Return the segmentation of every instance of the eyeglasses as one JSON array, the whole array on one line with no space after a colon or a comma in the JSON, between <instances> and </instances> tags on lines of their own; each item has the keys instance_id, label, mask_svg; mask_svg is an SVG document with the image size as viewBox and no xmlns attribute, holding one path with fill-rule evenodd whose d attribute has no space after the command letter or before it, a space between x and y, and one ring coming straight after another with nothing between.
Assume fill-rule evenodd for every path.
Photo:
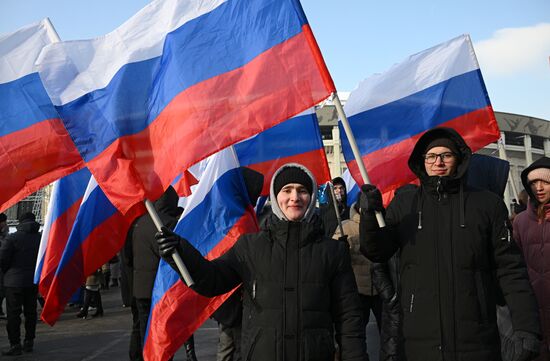
<instances>
[{"instance_id":1,"label":"eyeglasses","mask_svg":"<svg viewBox=\"0 0 550 361\"><path fill-rule=\"evenodd\" d=\"M426 164L432 164L436 162L438 157L440 158L442 162L448 163L449 162L455 158L455 154L451 152L446 152L438 154L434 153L429 153L424 155L424 159Z\"/></svg>"}]
</instances>

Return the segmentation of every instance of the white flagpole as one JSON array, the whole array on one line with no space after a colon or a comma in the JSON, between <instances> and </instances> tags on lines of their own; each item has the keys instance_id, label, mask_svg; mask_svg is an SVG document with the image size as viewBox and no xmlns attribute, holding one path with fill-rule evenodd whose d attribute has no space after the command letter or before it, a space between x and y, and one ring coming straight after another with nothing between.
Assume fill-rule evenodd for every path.
<instances>
[{"instance_id":1,"label":"white flagpole","mask_svg":"<svg viewBox=\"0 0 550 361\"><path fill-rule=\"evenodd\" d=\"M355 139L339 98L337 92L334 92L332 96L333 103L335 104L339 117L344 127L345 132L348 139L353 152L353 154L358 166L362 177L365 184L371 184L370 179L368 175ZM385 221L383 217L382 213L377 211L375 214L380 227L385 227Z\"/></svg>"},{"instance_id":2,"label":"white flagpole","mask_svg":"<svg viewBox=\"0 0 550 361\"><path fill-rule=\"evenodd\" d=\"M61 41L59 36L53 25L48 17L47 16L44 20L45 25L48 31L48 35L52 41L52 42L56 43Z\"/></svg>"},{"instance_id":3,"label":"white flagpole","mask_svg":"<svg viewBox=\"0 0 550 361\"><path fill-rule=\"evenodd\" d=\"M172 257L175 263L187 286L190 287L194 284L194 282L180 256L177 252L172 253ZM155 209L153 204L150 200L146 199L145 203L147 210L151 217L158 231L160 232L163 224Z\"/></svg>"}]
</instances>

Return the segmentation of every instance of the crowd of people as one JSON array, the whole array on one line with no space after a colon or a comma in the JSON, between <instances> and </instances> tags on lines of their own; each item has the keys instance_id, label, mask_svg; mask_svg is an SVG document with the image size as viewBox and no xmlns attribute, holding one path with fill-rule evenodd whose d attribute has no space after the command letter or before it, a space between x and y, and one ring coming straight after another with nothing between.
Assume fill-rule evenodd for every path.
<instances>
[{"instance_id":1,"label":"crowd of people","mask_svg":"<svg viewBox=\"0 0 550 361\"><path fill-rule=\"evenodd\" d=\"M263 216L259 233L242 235L229 251L217 259L208 261L186 240L172 231L181 213L176 192L170 186L154 205L165 227L158 233L148 213L133 222L120 255L87 278L77 317L85 319L103 316L101 289L120 285L123 303L132 310L132 330L128 352L129 360L143 360L142 345L151 308L152 289L159 262L162 258L179 272L172 258L174 251L181 256L195 282L192 287L197 293L209 297L221 295L241 285L213 316L219 326L218 361L243 360L368 360L365 329L372 313L380 336L380 360L404 360L507 361L550 360L550 258L544 256L550 252L550 158L542 157L527 167L520 176L526 192L512 207L510 216L501 195L493 189L477 189L467 183L467 174L472 152L462 137L451 128L434 128L418 139L408 161L409 168L419 179L420 185L407 185L397 190L391 202L385 207L376 185L362 185L359 197L348 202L345 182L337 176L325 190L326 201L319 205L316 179L306 167L295 163L285 164L274 173L270 185L270 206ZM16 232L8 234L5 215L0 216L0 299L5 298L9 346L2 355L16 355L33 351L37 314L38 289L33 280L40 239L39 226L31 212L20 216ZM262 189L263 175L244 167L242 171L250 201L254 204ZM197 361L192 335L185 345L187 360ZM384 214L385 226L378 225L376 212ZM21 342L21 313L24 317L25 334ZM95 314L88 315L89 307L95 307Z\"/></svg>"}]
</instances>

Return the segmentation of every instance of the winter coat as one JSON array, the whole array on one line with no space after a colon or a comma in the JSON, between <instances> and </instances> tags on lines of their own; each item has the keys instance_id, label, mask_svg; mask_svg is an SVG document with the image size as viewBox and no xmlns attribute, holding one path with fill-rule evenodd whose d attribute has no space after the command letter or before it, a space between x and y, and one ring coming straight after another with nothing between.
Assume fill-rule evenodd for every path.
<instances>
[{"instance_id":1,"label":"winter coat","mask_svg":"<svg viewBox=\"0 0 550 361\"><path fill-rule=\"evenodd\" d=\"M287 222L272 215L265 229L258 233L243 235L230 250L218 259L207 261L187 242L183 240L181 254L195 282L193 289L203 295L211 297L227 292L242 282L243 296L242 353L243 359L267 361L274 360L334 360L334 331L342 352L342 360L366 360L365 331L361 326L361 307L351 266L348 248L344 243L335 241L322 235L322 226L316 215L310 222Z\"/></svg>"},{"instance_id":2,"label":"winter coat","mask_svg":"<svg viewBox=\"0 0 550 361\"><path fill-rule=\"evenodd\" d=\"M4 273L4 287L29 287L34 285L34 276L35 268L41 237L39 230L40 225L34 221L29 220L21 223L16 227L17 231L13 234L9 234L2 242L0 249L0 265Z\"/></svg>"},{"instance_id":3,"label":"winter coat","mask_svg":"<svg viewBox=\"0 0 550 361\"><path fill-rule=\"evenodd\" d=\"M545 219L540 224L537 218L536 211L537 204L527 180L527 175L532 169L543 167L550 168L550 158L543 158L527 168L522 172L522 180L525 188L531 198L526 211L520 213L515 217L513 225L514 234L514 238L518 244L524 256L530 280L538 302L541 324L546 345L550 347L550 221Z\"/></svg>"},{"instance_id":4,"label":"winter coat","mask_svg":"<svg viewBox=\"0 0 550 361\"><path fill-rule=\"evenodd\" d=\"M417 143L409 160L409 167L421 180L421 188L415 192L402 192L394 198L387 209L386 218L387 227L379 229L373 213L365 212L361 220L361 250L373 261L384 262L399 249L399 294L403 312L403 330L406 356L409 361L454 360L483 361L500 360L499 335L496 320L496 307L498 295L502 291L511 310L515 329L540 334L535 298L527 278L525 265L519 249L511 239L506 225L507 211L501 199L494 192L473 190L465 185L465 174L471 152L461 137L453 129L437 128L424 134ZM459 150L459 160L457 170L454 175L442 177L435 176L429 177L425 171L423 154L430 141L442 137L452 139Z\"/></svg>"},{"instance_id":5,"label":"winter coat","mask_svg":"<svg viewBox=\"0 0 550 361\"><path fill-rule=\"evenodd\" d=\"M132 258L125 261L133 266L133 296L139 299L151 299L153 287L160 259L157 244L154 237L157 231L157 229L148 213L137 219L132 225L127 235L127 241L131 246L131 252L125 255ZM154 202L154 206L164 225L171 229L174 227L181 212L177 205L179 199L177 194L171 186L158 200Z\"/></svg>"},{"instance_id":6,"label":"winter coat","mask_svg":"<svg viewBox=\"0 0 550 361\"><path fill-rule=\"evenodd\" d=\"M387 263L373 263L372 268L372 281L375 288L379 294L382 301L381 328L380 333L380 361L400 361L405 360L403 346L402 324L403 314L395 285L398 284L397 263L399 263L395 254Z\"/></svg>"},{"instance_id":7,"label":"winter coat","mask_svg":"<svg viewBox=\"0 0 550 361\"><path fill-rule=\"evenodd\" d=\"M350 248L351 262L358 289L359 293L366 296L373 296L378 294L372 283L371 276L371 272L372 262L365 257L360 251L359 232L360 215L353 206L350 209L350 219L342 222L342 226L344 233L347 237L347 241ZM338 227L332 238L338 240L341 236L340 229Z\"/></svg>"}]
</instances>

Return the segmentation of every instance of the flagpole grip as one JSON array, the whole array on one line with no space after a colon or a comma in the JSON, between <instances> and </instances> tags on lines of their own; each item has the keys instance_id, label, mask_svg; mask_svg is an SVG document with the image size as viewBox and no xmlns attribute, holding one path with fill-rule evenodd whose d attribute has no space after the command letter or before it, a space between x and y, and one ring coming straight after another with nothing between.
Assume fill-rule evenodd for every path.
<instances>
[{"instance_id":1,"label":"flagpole grip","mask_svg":"<svg viewBox=\"0 0 550 361\"><path fill-rule=\"evenodd\" d=\"M172 257L183 279L188 287L194 286L194 282L191 276L179 254L177 252L173 252ZM145 204L146 208L154 223L156 227L159 232L162 230L163 224L155 209L153 204L150 200L146 199Z\"/></svg>"},{"instance_id":2,"label":"flagpole grip","mask_svg":"<svg viewBox=\"0 0 550 361\"><path fill-rule=\"evenodd\" d=\"M357 144L346 115L337 93L338 92L334 92L332 99L337 111L338 115L343 126L357 164L360 172L363 179L364 184L371 184L367 171L362 158ZM381 228L386 226L382 213L377 211L375 213L378 224Z\"/></svg>"}]
</instances>

